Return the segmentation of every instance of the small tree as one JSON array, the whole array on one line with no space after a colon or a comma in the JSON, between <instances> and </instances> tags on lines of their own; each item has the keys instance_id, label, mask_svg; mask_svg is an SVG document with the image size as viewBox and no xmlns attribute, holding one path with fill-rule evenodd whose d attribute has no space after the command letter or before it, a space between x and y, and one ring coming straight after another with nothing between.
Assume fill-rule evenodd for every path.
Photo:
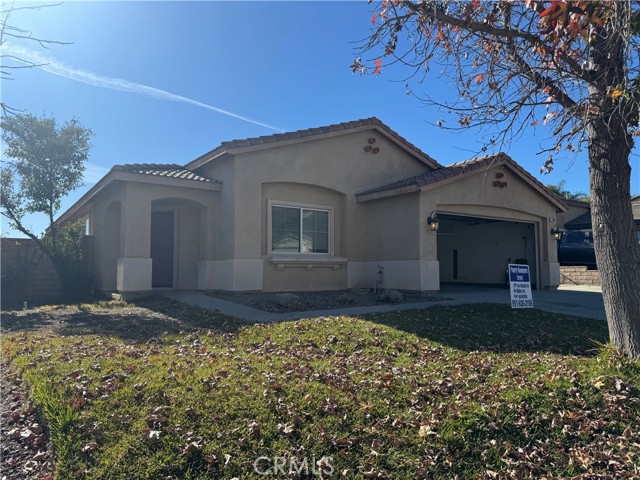
<instances>
[{"instance_id":1,"label":"small tree","mask_svg":"<svg viewBox=\"0 0 640 480\"><path fill-rule=\"evenodd\" d=\"M61 231L55 221L55 215L59 209L62 198L82 184L82 178L90 147L89 140L93 133L74 119L58 127L54 118L44 116L39 118L29 114L5 117L1 119L2 139L6 146L0 174L0 213L6 217L10 226L33 240L41 251L51 260L60 278L65 295L78 293L78 277L86 278L82 264L82 253L79 243L82 231L80 226L74 225ZM26 213L42 213L48 216L49 226L47 232L41 236L30 230L23 222Z\"/></svg>"},{"instance_id":2,"label":"small tree","mask_svg":"<svg viewBox=\"0 0 640 480\"><path fill-rule=\"evenodd\" d=\"M640 247L637 241L630 203L630 156L638 130L640 107L640 13L638 1L542 0L424 0L417 2L402 0L383 0L377 7L371 20L374 27L362 53L373 52L372 65L358 58L352 66L354 72L379 74L385 66L393 63L408 66L413 78L424 79L435 64L440 73L451 78L459 100L450 103L424 98L427 103L443 106L458 115L460 128L479 126L491 129L487 148L495 147L537 125L550 127L551 144L541 170L550 171L559 152L587 148L589 159L591 211L596 257L601 276L604 302L612 343L631 357L640 357Z\"/></svg>"}]
</instances>

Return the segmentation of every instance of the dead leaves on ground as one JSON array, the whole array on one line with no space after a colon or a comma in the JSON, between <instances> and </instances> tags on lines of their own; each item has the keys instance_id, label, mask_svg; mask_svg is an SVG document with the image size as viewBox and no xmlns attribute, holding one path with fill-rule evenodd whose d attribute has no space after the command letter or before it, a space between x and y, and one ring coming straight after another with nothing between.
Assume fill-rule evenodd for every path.
<instances>
[{"instance_id":1,"label":"dead leaves on ground","mask_svg":"<svg viewBox=\"0 0 640 480\"><path fill-rule=\"evenodd\" d=\"M397 478L474 476L480 478L540 478L547 477L630 478L640 475L640 394L639 389L640 367L612 357L583 358L542 353L498 353L456 350L383 326L351 318L328 318L265 326L259 324L236 333L200 332L160 337L148 342L126 342L100 337L61 337L51 334L16 336L7 341L10 356L28 374L39 374L60 385L70 408L80 416L87 469L101 469L102 453L130 449L131 442L141 442L136 455L151 455L160 450L171 461L173 472L189 471L226 477L251 475L251 462L260 455L315 453L332 456L338 471L348 478Z\"/></svg>"}]
</instances>

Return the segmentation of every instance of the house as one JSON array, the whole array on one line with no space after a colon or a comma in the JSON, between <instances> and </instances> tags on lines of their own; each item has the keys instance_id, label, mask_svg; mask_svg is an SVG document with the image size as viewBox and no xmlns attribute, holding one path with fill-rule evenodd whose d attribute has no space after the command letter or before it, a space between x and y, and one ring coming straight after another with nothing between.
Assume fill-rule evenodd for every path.
<instances>
[{"instance_id":1,"label":"house","mask_svg":"<svg viewBox=\"0 0 640 480\"><path fill-rule=\"evenodd\" d=\"M563 199L563 201L567 207L567 211L558 213L557 218L558 227L563 230L567 229L567 225L571 225L571 222L579 218L583 218L576 223L582 224L584 219L589 217L588 228L591 228L590 219L590 205L589 201L567 199Z\"/></svg>"},{"instance_id":2,"label":"house","mask_svg":"<svg viewBox=\"0 0 640 480\"><path fill-rule=\"evenodd\" d=\"M561 229L569 231L576 230L592 230L590 203L585 201L565 200L564 201L568 208L566 212L558 214L558 224ZM634 222L640 236L640 195L631 197L631 205Z\"/></svg>"},{"instance_id":3,"label":"house","mask_svg":"<svg viewBox=\"0 0 640 480\"><path fill-rule=\"evenodd\" d=\"M94 241L94 287L101 291L138 292L161 288L246 291L330 290L374 286L380 281L385 288L438 292L441 282L480 284L503 284L508 261L528 262L536 288L554 289L560 283L555 241L551 233L558 212L565 212L566 205L504 153L443 166L374 117L325 127L226 142L185 165L132 164L115 166L57 221L61 224L85 218Z\"/></svg>"}]
</instances>

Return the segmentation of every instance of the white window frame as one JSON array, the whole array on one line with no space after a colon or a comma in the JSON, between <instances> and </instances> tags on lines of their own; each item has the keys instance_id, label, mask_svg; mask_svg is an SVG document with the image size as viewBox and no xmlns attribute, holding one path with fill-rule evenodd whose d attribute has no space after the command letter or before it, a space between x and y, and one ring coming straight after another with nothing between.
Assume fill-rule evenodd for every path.
<instances>
[{"instance_id":1,"label":"white window frame","mask_svg":"<svg viewBox=\"0 0 640 480\"><path fill-rule=\"evenodd\" d=\"M267 205L267 249L268 255L275 256L289 257L293 256L302 258L306 257L319 258L328 257L333 257L334 247L333 229L334 207L325 205L309 204L297 202L273 200L268 200ZM328 225L328 253L291 252L281 252L272 250L272 207L279 207L304 209L328 212L329 216ZM300 233L302 242L302 226L303 216L301 211L300 220Z\"/></svg>"}]
</instances>

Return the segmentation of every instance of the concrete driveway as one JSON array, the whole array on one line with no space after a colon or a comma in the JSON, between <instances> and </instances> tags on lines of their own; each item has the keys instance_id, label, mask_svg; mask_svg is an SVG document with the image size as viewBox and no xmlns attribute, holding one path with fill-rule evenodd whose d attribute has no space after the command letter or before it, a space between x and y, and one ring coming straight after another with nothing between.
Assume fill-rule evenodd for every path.
<instances>
[{"instance_id":1,"label":"concrete driveway","mask_svg":"<svg viewBox=\"0 0 640 480\"><path fill-rule=\"evenodd\" d=\"M202 292L188 291L178 291L168 292L164 295L180 302L211 310L215 310L227 315L254 322L271 322L324 316L355 315L371 313L427 308L439 305L442 306L472 303L487 303L510 304L510 294L508 289L471 286L459 286L447 285L442 288L440 295L451 298L450 300L420 303L392 304L325 310L284 313L271 313L230 302L206 295ZM583 317L605 320L605 315L602 294L597 287L578 288L563 288L557 291L533 291L534 307L547 311Z\"/></svg>"},{"instance_id":2,"label":"concrete driveway","mask_svg":"<svg viewBox=\"0 0 640 480\"><path fill-rule=\"evenodd\" d=\"M533 291L534 307L542 310L576 316L606 320L601 287L585 286L563 286L556 291ZM480 287L474 286L462 286L446 285L441 290L440 295L455 298L451 302L438 302L438 304L486 303L495 303L510 304L510 293L508 289Z\"/></svg>"}]
</instances>

